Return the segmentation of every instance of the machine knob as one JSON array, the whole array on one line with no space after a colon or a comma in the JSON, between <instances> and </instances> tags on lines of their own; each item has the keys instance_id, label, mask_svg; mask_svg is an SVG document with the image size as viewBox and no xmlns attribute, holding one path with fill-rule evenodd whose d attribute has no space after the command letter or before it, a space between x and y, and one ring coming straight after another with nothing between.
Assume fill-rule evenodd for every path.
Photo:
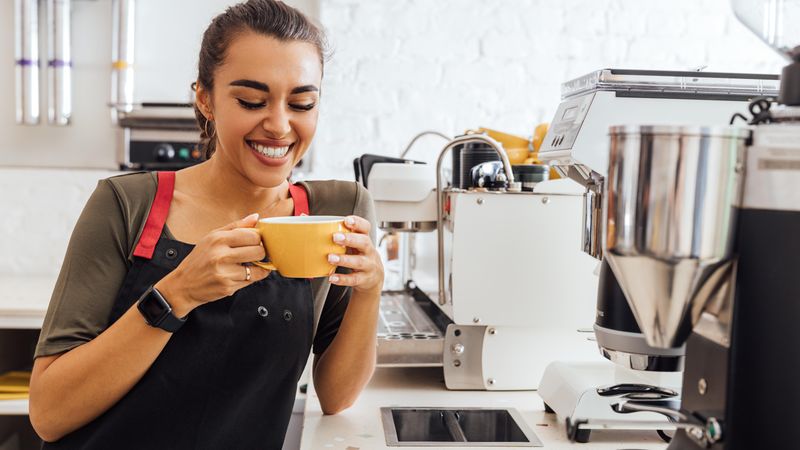
<instances>
[{"instance_id":1,"label":"machine knob","mask_svg":"<svg viewBox=\"0 0 800 450\"><path fill-rule=\"evenodd\" d=\"M171 144L163 143L156 146L155 152L157 161L162 162L167 162L172 161L175 157L176 153Z\"/></svg>"},{"instance_id":2,"label":"machine knob","mask_svg":"<svg viewBox=\"0 0 800 450\"><path fill-rule=\"evenodd\" d=\"M458 355L463 354L465 350L465 348L463 344L460 343L456 343L451 346L451 350L453 354Z\"/></svg>"}]
</instances>

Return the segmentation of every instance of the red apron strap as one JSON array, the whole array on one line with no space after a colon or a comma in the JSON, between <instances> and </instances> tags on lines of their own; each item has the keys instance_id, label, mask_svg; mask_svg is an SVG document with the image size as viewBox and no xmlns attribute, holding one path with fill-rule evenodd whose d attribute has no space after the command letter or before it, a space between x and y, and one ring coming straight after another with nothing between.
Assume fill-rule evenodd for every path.
<instances>
[{"instance_id":1,"label":"red apron strap","mask_svg":"<svg viewBox=\"0 0 800 450\"><path fill-rule=\"evenodd\" d=\"M289 191L290 195L294 201L294 215L297 216L306 215L310 215L309 209L308 196L306 191L302 185L298 184L289 184Z\"/></svg>"},{"instance_id":2,"label":"red apron strap","mask_svg":"<svg viewBox=\"0 0 800 450\"><path fill-rule=\"evenodd\" d=\"M167 218L173 194L175 179L175 172L167 172L161 171L157 173L158 177L158 184L157 191L146 220L144 228L134 252L134 256L142 257L147 259L151 259L157 243L160 238L163 228Z\"/></svg>"}]
</instances>

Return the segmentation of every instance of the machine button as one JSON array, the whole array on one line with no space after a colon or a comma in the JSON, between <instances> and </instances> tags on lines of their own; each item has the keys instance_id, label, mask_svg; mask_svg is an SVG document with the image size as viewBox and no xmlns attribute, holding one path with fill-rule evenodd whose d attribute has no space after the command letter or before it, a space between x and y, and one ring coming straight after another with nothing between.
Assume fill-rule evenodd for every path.
<instances>
[{"instance_id":1,"label":"machine button","mask_svg":"<svg viewBox=\"0 0 800 450\"><path fill-rule=\"evenodd\" d=\"M172 161L175 157L175 151L171 144L163 143L156 146L155 151L157 161L162 162L167 162Z\"/></svg>"},{"instance_id":2,"label":"machine button","mask_svg":"<svg viewBox=\"0 0 800 450\"><path fill-rule=\"evenodd\" d=\"M186 160L190 159L190 150L187 148L183 147L178 150L178 154L181 159Z\"/></svg>"}]
</instances>

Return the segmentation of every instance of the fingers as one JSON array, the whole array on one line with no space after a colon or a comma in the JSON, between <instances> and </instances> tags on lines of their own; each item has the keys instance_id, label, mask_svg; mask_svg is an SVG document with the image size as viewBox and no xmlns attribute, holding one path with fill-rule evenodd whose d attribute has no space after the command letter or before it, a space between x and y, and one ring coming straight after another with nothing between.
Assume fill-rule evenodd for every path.
<instances>
[{"instance_id":1,"label":"fingers","mask_svg":"<svg viewBox=\"0 0 800 450\"><path fill-rule=\"evenodd\" d=\"M250 228L239 228L235 229L214 232L221 243L223 243L232 248L238 247L257 246L261 246L261 237L256 229Z\"/></svg>"},{"instance_id":2,"label":"fingers","mask_svg":"<svg viewBox=\"0 0 800 450\"><path fill-rule=\"evenodd\" d=\"M353 287L358 286L364 284L367 279L367 277L364 273L360 272L355 272L350 274L345 274L335 273L329 277L329 281L333 284L341 286L349 286Z\"/></svg>"},{"instance_id":3,"label":"fingers","mask_svg":"<svg viewBox=\"0 0 800 450\"><path fill-rule=\"evenodd\" d=\"M368 234L371 228L370 222L363 218L358 216L347 216L344 221L345 226L350 230L354 232L364 234Z\"/></svg>"},{"instance_id":4,"label":"fingers","mask_svg":"<svg viewBox=\"0 0 800 450\"><path fill-rule=\"evenodd\" d=\"M227 251L223 261L235 264L247 263L256 261L260 261L264 259L266 255L264 249L261 245L251 246L233 248Z\"/></svg>"},{"instance_id":5,"label":"fingers","mask_svg":"<svg viewBox=\"0 0 800 450\"><path fill-rule=\"evenodd\" d=\"M333 237L333 241L338 244L355 249L362 253L367 253L374 248L369 235L357 233L334 233Z\"/></svg>"},{"instance_id":6,"label":"fingers","mask_svg":"<svg viewBox=\"0 0 800 450\"><path fill-rule=\"evenodd\" d=\"M344 255L330 254L328 256L328 260L331 264L352 269L358 271L368 271L373 269L375 265L372 259L362 255Z\"/></svg>"},{"instance_id":7,"label":"fingers","mask_svg":"<svg viewBox=\"0 0 800 450\"><path fill-rule=\"evenodd\" d=\"M257 222L259 217L257 213L253 213L243 218L230 223L217 230L223 231L226 230L232 230L238 228L246 228L255 226Z\"/></svg>"}]
</instances>

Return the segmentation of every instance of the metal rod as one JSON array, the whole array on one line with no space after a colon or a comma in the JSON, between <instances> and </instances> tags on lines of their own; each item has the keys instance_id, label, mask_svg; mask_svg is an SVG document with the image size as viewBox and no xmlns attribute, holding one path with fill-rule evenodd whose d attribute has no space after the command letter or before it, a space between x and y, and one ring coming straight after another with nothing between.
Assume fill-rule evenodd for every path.
<instances>
[{"instance_id":1,"label":"metal rod","mask_svg":"<svg viewBox=\"0 0 800 450\"><path fill-rule=\"evenodd\" d=\"M467 439L458 421L455 411L447 410L442 412L443 417L447 430L454 442L467 442Z\"/></svg>"},{"instance_id":2,"label":"metal rod","mask_svg":"<svg viewBox=\"0 0 800 450\"><path fill-rule=\"evenodd\" d=\"M442 162L446 154L454 147L461 144L476 143L485 143L495 150L500 157L503 163L509 186L514 182L513 172L508 157L501 144L487 135L481 134L468 134L455 137L440 151L437 161L436 170L437 212L438 281L438 301L441 306L447 304L447 298L445 289L444 250L444 215L443 211L444 195L442 186L441 175Z\"/></svg>"},{"instance_id":3,"label":"metal rod","mask_svg":"<svg viewBox=\"0 0 800 450\"><path fill-rule=\"evenodd\" d=\"M16 123L27 125L36 125L40 122L39 95L39 88L38 17L38 0L15 0L15 67L16 89Z\"/></svg>"},{"instance_id":4,"label":"metal rod","mask_svg":"<svg viewBox=\"0 0 800 450\"><path fill-rule=\"evenodd\" d=\"M446 140L446 141L450 141L452 138L440 132L433 130L427 130L429 131L424 131L416 135L409 143L405 149L399 157L404 158L418 139L427 135L435 135L440 137Z\"/></svg>"},{"instance_id":5,"label":"metal rod","mask_svg":"<svg viewBox=\"0 0 800 450\"><path fill-rule=\"evenodd\" d=\"M48 25L48 64L47 68L48 80L48 122L53 125L65 126L69 124L72 112L71 89L71 70L72 66L71 53L71 42L70 38L71 30L71 0L47 0L46 6Z\"/></svg>"},{"instance_id":6,"label":"metal rod","mask_svg":"<svg viewBox=\"0 0 800 450\"><path fill-rule=\"evenodd\" d=\"M112 110L112 119L115 123L117 119L117 112L123 111L128 112L133 109L133 89L134 73L133 69L134 59L135 5L135 0L114 0L112 4L113 12L112 35L112 83L111 104L116 105Z\"/></svg>"}]
</instances>

